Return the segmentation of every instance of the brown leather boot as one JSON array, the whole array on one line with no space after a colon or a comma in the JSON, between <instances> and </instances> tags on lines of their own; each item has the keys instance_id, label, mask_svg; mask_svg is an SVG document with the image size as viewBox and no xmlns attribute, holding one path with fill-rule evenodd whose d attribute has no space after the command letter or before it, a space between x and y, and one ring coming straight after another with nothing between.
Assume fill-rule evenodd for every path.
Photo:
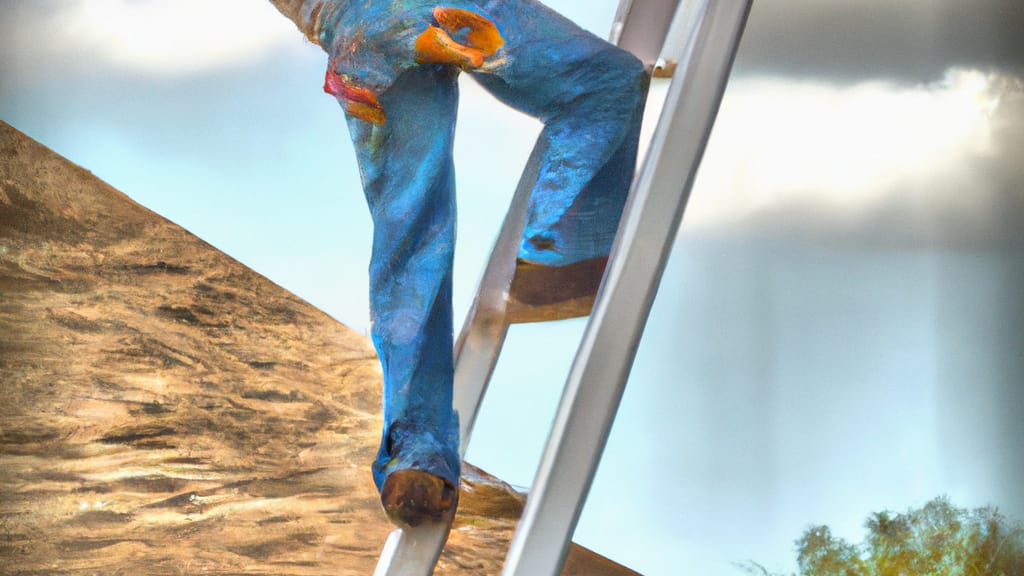
<instances>
[{"instance_id":1,"label":"brown leather boot","mask_svg":"<svg viewBox=\"0 0 1024 576\"><path fill-rule=\"evenodd\" d=\"M386 514L391 521L401 527L415 527L425 522L437 523L450 522L454 515L457 507L459 490L443 479L430 473L412 469L394 471L386 478L381 491L381 500Z\"/></svg>"},{"instance_id":2,"label":"brown leather boot","mask_svg":"<svg viewBox=\"0 0 1024 576\"><path fill-rule=\"evenodd\" d=\"M517 259L517 267L510 287L507 318L510 323L538 322L565 319L585 316L590 314L608 260L607 255L564 266L545 266Z\"/></svg>"}]
</instances>

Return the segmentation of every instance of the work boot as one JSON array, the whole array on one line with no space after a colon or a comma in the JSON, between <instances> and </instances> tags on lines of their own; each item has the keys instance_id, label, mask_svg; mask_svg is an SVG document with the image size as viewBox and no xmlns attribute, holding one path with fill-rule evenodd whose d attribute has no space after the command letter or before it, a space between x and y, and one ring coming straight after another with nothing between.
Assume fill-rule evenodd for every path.
<instances>
[{"instance_id":1,"label":"work boot","mask_svg":"<svg viewBox=\"0 0 1024 576\"><path fill-rule=\"evenodd\" d=\"M539 322L566 319L589 315L591 311L602 280L608 257L603 256L563 266L546 266L519 259L509 292L507 319L511 323Z\"/></svg>"},{"instance_id":2,"label":"work boot","mask_svg":"<svg viewBox=\"0 0 1024 576\"><path fill-rule=\"evenodd\" d=\"M405 469L393 472L386 479L381 490L381 500L388 518L395 524L401 527L416 527L425 522L432 523L449 523L454 516L457 506L459 493L458 489L440 477L416 469Z\"/></svg>"}]
</instances>

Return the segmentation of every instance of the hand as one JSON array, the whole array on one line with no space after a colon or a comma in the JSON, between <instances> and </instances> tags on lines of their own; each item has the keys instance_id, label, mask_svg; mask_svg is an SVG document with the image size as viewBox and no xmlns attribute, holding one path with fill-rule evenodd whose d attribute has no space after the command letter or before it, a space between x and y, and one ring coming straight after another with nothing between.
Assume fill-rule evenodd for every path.
<instances>
[{"instance_id":1,"label":"hand","mask_svg":"<svg viewBox=\"0 0 1024 576\"><path fill-rule=\"evenodd\" d=\"M495 24L490 20L474 12L455 8L435 7L433 11L434 18L440 26L429 25L427 29L417 37L415 44L417 62L428 64L445 64L456 65L464 69L476 69L482 67L486 58L496 53L505 42ZM453 39L451 34L457 34L465 29L469 30L465 36L467 43L463 44Z\"/></svg>"}]
</instances>

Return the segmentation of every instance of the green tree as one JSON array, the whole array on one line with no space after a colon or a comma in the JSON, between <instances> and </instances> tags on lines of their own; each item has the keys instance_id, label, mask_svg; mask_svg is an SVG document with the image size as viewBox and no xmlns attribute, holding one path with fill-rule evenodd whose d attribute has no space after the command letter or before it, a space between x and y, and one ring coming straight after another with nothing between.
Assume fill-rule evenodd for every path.
<instances>
[{"instance_id":1,"label":"green tree","mask_svg":"<svg viewBox=\"0 0 1024 576\"><path fill-rule=\"evenodd\" d=\"M860 557L858 548L842 539L832 536L830 529L826 526L816 526L808 529L800 539L796 541L798 552L798 564L801 575L810 576L868 576L864 564Z\"/></svg>"},{"instance_id":2,"label":"green tree","mask_svg":"<svg viewBox=\"0 0 1024 576\"><path fill-rule=\"evenodd\" d=\"M854 545L834 536L826 525L809 527L796 542L799 576L1024 576L1024 525L1012 522L992 506L971 510L955 507L944 497L938 497L920 508L901 513L886 511L872 514L865 523L867 534L862 544ZM747 573L763 576L775 576L755 562L741 566Z\"/></svg>"}]
</instances>

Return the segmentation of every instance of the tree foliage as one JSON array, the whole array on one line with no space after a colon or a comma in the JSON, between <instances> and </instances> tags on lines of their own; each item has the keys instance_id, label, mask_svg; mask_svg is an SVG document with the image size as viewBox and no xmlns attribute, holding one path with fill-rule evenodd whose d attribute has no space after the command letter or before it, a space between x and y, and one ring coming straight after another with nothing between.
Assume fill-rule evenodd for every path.
<instances>
[{"instance_id":1,"label":"tree foliage","mask_svg":"<svg viewBox=\"0 0 1024 576\"><path fill-rule=\"evenodd\" d=\"M971 510L955 507L944 497L939 497L918 508L903 513L881 512L872 514L865 523L867 534L863 542L856 546L832 535L828 526L811 526L796 543L799 576L1024 576L1024 525L1012 522L992 506ZM753 563L741 567L751 574L774 576L761 566Z\"/></svg>"}]
</instances>

